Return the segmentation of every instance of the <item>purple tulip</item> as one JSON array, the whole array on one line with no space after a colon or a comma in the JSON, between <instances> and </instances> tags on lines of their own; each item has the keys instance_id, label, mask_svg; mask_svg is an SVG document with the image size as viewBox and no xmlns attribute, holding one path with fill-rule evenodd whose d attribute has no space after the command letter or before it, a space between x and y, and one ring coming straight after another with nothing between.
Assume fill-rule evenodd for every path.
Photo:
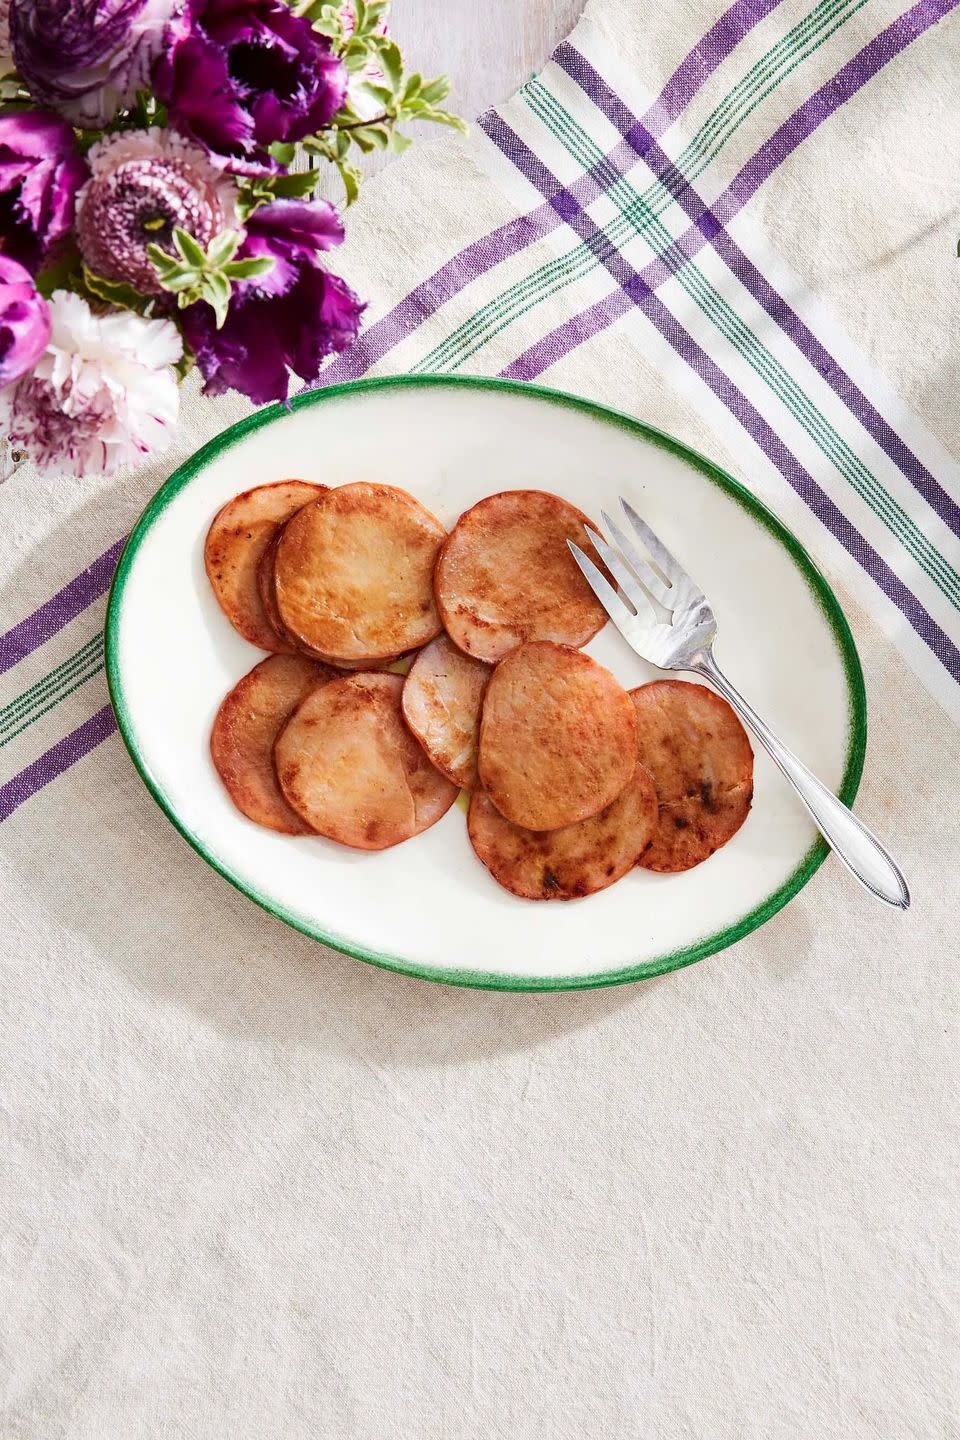
<instances>
[{"instance_id":1,"label":"purple tulip","mask_svg":"<svg viewBox=\"0 0 960 1440\"><path fill-rule=\"evenodd\" d=\"M46 111L23 111L0 114L0 251L15 258L35 272L54 246L66 236L72 227L77 193L87 178L87 165L78 152L69 123Z\"/></svg>"},{"instance_id":2,"label":"purple tulip","mask_svg":"<svg viewBox=\"0 0 960 1440\"><path fill-rule=\"evenodd\" d=\"M0 389L12 383L32 369L46 348L50 337L51 324L48 306L35 287L32 277L18 262L0 253Z\"/></svg>"},{"instance_id":3,"label":"purple tulip","mask_svg":"<svg viewBox=\"0 0 960 1440\"><path fill-rule=\"evenodd\" d=\"M221 156L231 157L237 168L269 164L266 147L274 142L293 142L318 131L343 104L347 85L346 68L332 52L329 39L317 33L307 19L295 15L283 0L187 0L187 10L171 34L169 47L155 69L154 82L157 93L168 105L170 123Z\"/></svg>"},{"instance_id":4,"label":"purple tulip","mask_svg":"<svg viewBox=\"0 0 960 1440\"><path fill-rule=\"evenodd\" d=\"M168 27L182 9L183 0L48 0L10 0L10 32L17 69L33 98L61 113L77 125L95 129L108 123L119 109L133 104L138 89L150 89L152 65L166 42Z\"/></svg>"},{"instance_id":5,"label":"purple tulip","mask_svg":"<svg viewBox=\"0 0 960 1440\"><path fill-rule=\"evenodd\" d=\"M342 243L344 236L343 221L337 209L326 199L312 201L278 200L260 207L251 214L246 223L246 236L237 258L271 258L274 262L271 270L246 285L261 296L286 294L298 279L302 266L310 263L318 251L324 251Z\"/></svg>"},{"instance_id":6,"label":"purple tulip","mask_svg":"<svg viewBox=\"0 0 960 1440\"><path fill-rule=\"evenodd\" d=\"M290 370L306 382L315 378L325 356L345 349L356 336L363 305L343 280L310 263L301 268L294 283L283 295L256 294L251 288L234 296L224 326L218 331L211 306L199 302L183 312L183 331L205 379L205 394L217 395L234 388L258 403L287 398Z\"/></svg>"}]
</instances>

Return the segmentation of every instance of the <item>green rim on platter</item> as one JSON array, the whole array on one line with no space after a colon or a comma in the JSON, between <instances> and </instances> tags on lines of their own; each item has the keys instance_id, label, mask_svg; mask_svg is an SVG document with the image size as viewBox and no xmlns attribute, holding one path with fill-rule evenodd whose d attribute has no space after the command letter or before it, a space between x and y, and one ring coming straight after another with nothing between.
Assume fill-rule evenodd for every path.
<instances>
[{"instance_id":1,"label":"green rim on platter","mask_svg":"<svg viewBox=\"0 0 960 1440\"><path fill-rule=\"evenodd\" d=\"M829 852L820 836L788 879L759 905L730 926L681 949L614 970L571 976L526 976L423 965L400 956L374 952L345 937L324 930L262 894L229 869L180 819L142 755L124 694L118 655L119 622L128 578L142 542L158 516L210 461L251 433L288 415L288 407L278 403L267 407L226 429L194 454L166 482L148 504L132 532L121 557L109 595L106 624L106 658L109 692L121 735L135 765L152 796L190 845L225 879L262 908L308 936L353 957L413 977L468 987L522 991L541 991L598 987L650 978L693 963L740 940L768 920L802 889ZM862 669L849 626L831 587L798 541L763 504L728 474L678 440L627 415L579 397L532 384L480 377L426 375L382 377L304 392L289 401L289 410L299 411L349 394L396 389L444 387L506 392L576 410L635 435L684 460L730 496L779 541L800 570L830 626L844 666L849 702L848 746L839 798L851 806L857 792L864 763L867 727L866 698Z\"/></svg>"}]
</instances>

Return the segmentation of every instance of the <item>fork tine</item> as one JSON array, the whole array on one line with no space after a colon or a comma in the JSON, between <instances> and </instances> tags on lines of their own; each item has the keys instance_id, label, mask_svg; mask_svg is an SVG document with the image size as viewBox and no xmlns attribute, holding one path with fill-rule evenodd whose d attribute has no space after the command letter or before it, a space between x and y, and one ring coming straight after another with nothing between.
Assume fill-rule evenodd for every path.
<instances>
[{"instance_id":1,"label":"fork tine","mask_svg":"<svg viewBox=\"0 0 960 1440\"><path fill-rule=\"evenodd\" d=\"M626 499L620 497L621 507L634 529L649 551L652 557L675 586L683 587L685 600L692 604L705 603L705 598L701 590L655 533L639 515Z\"/></svg>"},{"instance_id":2,"label":"fork tine","mask_svg":"<svg viewBox=\"0 0 960 1440\"><path fill-rule=\"evenodd\" d=\"M635 545L623 532L606 511L602 510L601 514L608 533L621 549L631 567L650 594L667 609L672 609L676 599L675 595L671 597L671 589L641 556Z\"/></svg>"},{"instance_id":3,"label":"fork tine","mask_svg":"<svg viewBox=\"0 0 960 1440\"><path fill-rule=\"evenodd\" d=\"M628 632L634 626L636 618L596 566L574 542L568 539L567 544L576 562L588 583L613 622L629 642L633 643Z\"/></svg>"},{"instance_id":4,"label":"fork tine","mask_svg":"<svg viewBox=\"0 0 960 1440\"><path fill-rule=\"evenodd\" d=\"M596 532L589 526L585 526L586 532L590 537L595 549L617 581L620 587L636 611L639 618L649 621L654 621L656 617L649 600L619 553L615 550Z\"/></svg>"}]
</instances>

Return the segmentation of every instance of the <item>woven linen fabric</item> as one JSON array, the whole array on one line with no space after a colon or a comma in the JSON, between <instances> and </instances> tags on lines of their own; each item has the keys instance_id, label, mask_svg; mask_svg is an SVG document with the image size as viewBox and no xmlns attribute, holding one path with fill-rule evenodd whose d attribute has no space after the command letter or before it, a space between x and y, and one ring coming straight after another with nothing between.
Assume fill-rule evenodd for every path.
<instances>
[{"instance_id":1,"label":"woven linen fabric","mask_svg":"<svg viewBox=\"0 0 960 1440\"><path fill-rule=\"evenodd\" d=\"M732 949L672 977L607 992L529 996L455 992L376 971L303 939L225 887L181 841L144 791L116 734L103 677L104 598L125 536L149 495L182 458L250 408L235 396L207 402L188 384L176 450L145 472L80 484L41 478L21 464L1 489L0 903L3 909L0 1434L25 1440L161 1437L633 1437L960 1436L956 1194L960 647L960 416L957 405L960 20L948 0L806 0L691 0L649 11L621 0L595 0L540 74L460 141L424 146L372 181L354 213L341 268L371 300L362 336L320 383L403 371L499 374L587 394L677 434L745 482L794 529L829 575L848 614L866 670L871 736L858 810L891 844L911 880L915 908L901 918L874 905L831 859L785 912Z\"/></svg>"}]
</instances>

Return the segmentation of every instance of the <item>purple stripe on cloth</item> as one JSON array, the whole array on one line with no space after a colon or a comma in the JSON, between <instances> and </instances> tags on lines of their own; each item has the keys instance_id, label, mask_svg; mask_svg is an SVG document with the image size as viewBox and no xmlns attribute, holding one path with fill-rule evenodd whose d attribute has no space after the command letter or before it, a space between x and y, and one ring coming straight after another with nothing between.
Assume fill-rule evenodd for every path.
<instances>
[{"instance_id":1,"label":"purple stripe on cloth","mask_svg":"<svg viewBox=\"0 0 960 1440\"><path fill-rule=\"evenodd\" d=\"M674 191L677 200L727 266L805 356L860 423L947 525L960 535L960 505L950 496L899 436L788 303L780 295L724 229L701 224L709 209L687 182ZM662 181L675 167L650 133L587 60L566 41L554 52L554 61L570 76Z\"/></svg>"},{"instance_id":2,"label":"purple stripe on cloth","mask_svg":"<svg viewBox=\"0 0 960 1440\"><path fill-rule=\"evenodd\" d=\"M672 347L723 402L761 450L818 517L893 602L956 681L960 679L960 652L903 582L842 513L751 402L684 329L651 288L614 247L599 244L603 234L588 215L577 206L567 223L588 243L620 287L620 295L599 303L558 327L505 371L529 379L535 378L536 351L546 367L583 340L609 326L635 305L648 317ZM497 115L486 131L523 175L546 194L556 194L562 187L537 155Z\"/></svg>"},{"instance_id":3,"label":"purple stripe on cloth","mask_svg":"<svg viewBox=\"0 0 960 1440\"><path fill-rule=\"evenodd\" d=\"M117 728L112 708L107 705L61 740L0 788L0 822L4 821L20 806L112 734Z\"/></svg>"},{"instance_id":4,"label":"purple stripe on cloth","mask_svg":"<svg viewBox=\"0 0 960 1440\"><path fill-rule=\"evenodd\" d=\"M749 160L709 210L702 202L697 210L697 220L670 245L664 255L652 259L639 273L640 280L654 291L707 244L708 236L718 233L746 204L759 187L812 131L926 29L941 20L960 0L923 0L880 33L788 119L776 133L777 145L766 142L759 153L765 156L762 168ZM554 177L551 201L565 217L585 209L608 187L619 172L610 170L619 151L613 150L566 188ZM495 129L501 118L493 111L482 117L479 122L496 144ZM625 153L635 152L635 146L621 141Z\"/></svg>"},{"instance_id":5,"label":"purple stripe on cloth","mask_svg":"<svg viewBox=\"0 0 960 1440\"><path fill-rule=\"evenodd\" d=\"M672 125L686 107L690 99L751 30L780 4L782 0L735 0L679 65L644 118L644 122L651 133L659 137ZM655 117L656 129L649 120ZM557 52L550 58L556 63Z\"/></svg>"},{"instance_id":6,"label":"purple stripe on cloth","mask_svg":"<svg viewBox=\"0 0 960 1440\"><path fill-rule=\"evenodd\" d=\"M577 314L537 341L507 366L499 372L501 378L532 381L559 360L634 308L634 301L621 289Z\"/></svg>"},{"instance_id":7,"label":"purple stripe on cloth","mask_svg":"<svg viewBox=\"0 0 960 1440\"><path fill-rule=\"evenodd\" d=\"M800 463L754 406L680 325L658 296L650 295L641 307L668 342L731 411L747 433L826 527L871 577L894 604L955 680L960 680L960 651L880 554L876 552Z\"/></svg>"},{"instance_id":8,"label":"purple stripe on cloth","mask_svg":"<svg viewBox=\"0 0 960 1440\"><path fill-rule=\"evenodd\" d=\"M534 243L563 222L549 201L524 216L516 218L466 247L403 299L388 314L360 334L356 342L322 371L317 383L324 386L358 379L414 330L477 277ZM714 71L760 21L778 7L782 0L735 0L681 62L641 121L651 136L658 138L675 122Z\"/></svg>"},{"instance_id":9,"label":"purple stripe on cloth","mask_svg":"<svg viewBox=\"0 0 960 1440\"><path fill-rule=\"evenodd\" d=\"M956 7L960 0L920 0L864 47L782 125L744 166L727 189L734 209L716 217L724 225L741 209L775 169L822 123L886 65L929 28L940 21Z\"/></svg>"},{"instance_id":10,"label":"purple stripe on cloth","mask_svg":"<svg viewBox=\"0 0 960 1440\"><path fill-rule=\"evenodd\" d=\"M548 202L526 215L516 218L468 246L407 295L387 315L364 331L348 349L321 372L316 384L325 386L358 379L428 318L475 279L511 256L525 249L562 224L562 218Z\"/></svg>"},{"instance_id":11,"label":"purple stripe on cloth","mask_svg":"<svg viewBox=\"0 0 960 1440\"><path fill-rule=\"evenodd\" d=\"M582 344L607 328L634 308L634 301L621 289L587 308L560 325L536 342L498 373L501 378L529 381L535 380L547 369Z\"/></svg>"},{"instance_id":12,"label":"purple stripe on cloth","mask_svg":"<svg viewBox=\"0 0 960 1440\"><path fill-rule=\"evenodd\" d=\"M126 539L122 537L84 571L25 619L0 636L0 673L4 673L55 634L108 590Z\"/></svg>"}]
</instances>

